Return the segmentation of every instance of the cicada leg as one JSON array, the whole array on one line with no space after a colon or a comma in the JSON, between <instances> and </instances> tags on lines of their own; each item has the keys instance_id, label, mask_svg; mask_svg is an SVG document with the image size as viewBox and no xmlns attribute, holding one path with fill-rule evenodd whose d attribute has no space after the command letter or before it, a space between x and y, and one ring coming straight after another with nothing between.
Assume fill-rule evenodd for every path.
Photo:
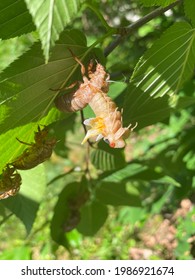
<instances>
[{"instance_id":1,"label":"cicada leg","mask_svg":"<svg viewBox=\"0 0 195 280\"><path fill-rule=\"evenodd\" d=\"M33 144L32 143L28 143L21 140L16 137L17 141L18 141L23 144L25 145L32 146Z\"/></svg>"},{"instance_id":2,"label":"cicada leg","mask_svg":"<svg viewBox=\"0 0 195 280\"><path fill-rule=\"evenodd\" d=\"M81 66L81 72L82 76L84 76L86 71L85 67L81 61L76 57L70 48L67 49L70 51L70 52L75 61Z\"/></svg>"},{"instance_id":3,"label":"cicada leg","mask_svg":"<svg viewBox=\"0 0 195 280\"><path fill-rule=\"evenodd\" d=\"M73 88L77 85L80 84L80 81L77 81L73 82L70 86L61 88L54 89L50 88L51 91L63 91Z\"/></svg>"}]
</instances>

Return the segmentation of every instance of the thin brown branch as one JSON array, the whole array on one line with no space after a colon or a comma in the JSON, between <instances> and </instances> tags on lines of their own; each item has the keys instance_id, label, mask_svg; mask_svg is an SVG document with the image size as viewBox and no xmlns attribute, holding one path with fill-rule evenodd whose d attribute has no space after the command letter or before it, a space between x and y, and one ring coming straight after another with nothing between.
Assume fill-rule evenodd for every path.
<instances>
[{"instance_id":1,"label":"thin brown branch","mask_svg":"<svg viewBox=\"0 0 195 280\"><path fill-rule=\"evenodd\" d=\"M80 110L81 122L82 125L85 133L86 135L87 131L86 126L84 124L84 117L83 110Z\"/></svg>"},{"instance_id":2,"label":"thin brown branch","mask_svg":"<svg viewBox=\"0 0 195 280\"><path fill-rule=\"evenodd\" d=\"M91 181L91 176L89 167L90 161L90 147L93 147L92 143L91 143L88 138L87 143L87 149L85 158L86 164L85 173L88 177L89 181ZM87 131L87 130L84 124L84 115L82 109L80 112L81 118L81 122L85 132L86 135Z\"/></svg>"},{"instance_id":3,"label":"thin brown branch","mask_svg":"<svg viewBox=\"0 0 195 280\"><path fill-rule=\"evenodd\" d=\"M87 130L85 125L84 124L84 119L85 121L83 111L82 109L80 112L81 119L81 123L83 127L85 134L86 135L87 134ZM93 147L93 144L88 140L87 139L88 144L92 147Z\"/></svg>"},{"instance_id":4,"label":"thin brown branch","mask_svg":"<svg viewBox=\"0 0 195 280\"><path fill-rule=\"evenodd\" d=\"M104 55L107 56L120 44L123 40L133 32L151 20L166 12L167 10L171 9L182 2L179 0L164 8L158 8L153 11L137 21L133 23L129 26L123 28L119 28L118 30L118 34L115 40L113 41L105 48Z\"/></svg>"}]
</instances>

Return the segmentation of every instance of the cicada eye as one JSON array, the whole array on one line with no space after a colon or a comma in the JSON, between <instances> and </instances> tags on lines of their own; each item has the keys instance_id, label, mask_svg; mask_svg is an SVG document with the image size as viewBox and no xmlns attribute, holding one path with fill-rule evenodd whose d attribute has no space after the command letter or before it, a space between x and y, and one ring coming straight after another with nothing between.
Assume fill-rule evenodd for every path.
<instances>
[{"instance_id":1,"label":"cicada eye","mask_svg":"<svg viewBox=\"0 0 195 280\"><path fill-rule=\"evenodd\" d=\"M110 145L110 143L108 139L104 139L105 142L109 145Z\"/></svg>"}]
</instances>

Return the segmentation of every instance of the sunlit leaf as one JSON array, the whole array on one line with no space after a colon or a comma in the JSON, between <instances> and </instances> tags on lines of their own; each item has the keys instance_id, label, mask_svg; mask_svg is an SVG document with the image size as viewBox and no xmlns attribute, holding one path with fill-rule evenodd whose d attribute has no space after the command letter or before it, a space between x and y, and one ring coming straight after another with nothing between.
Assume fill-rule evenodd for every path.
<instances>
[{"instance_id":1,"label":"sunlit leaf","mask_svg":"<svg viewBox=\"0 0 195 280\"><path fill-rule=\"evenodd\" d=\"M25 34L25 35L18 37L12 38L5 40L0 41L0 53L1 61L0 68L0 72L10 65L10 64L27 51L28 51L35 41L35 38L30 34ZM2 99L3 100L2 96L1 95L0 100Z\"/></svg>"},{"instance_id":2,"label":"sunlit leaf","mask_svg":"<svg viewBox=\"0 0 195 280\"><path fill-rule=\"evenodd\" d=\"M80 6L83 1L81 0L74 0L70 1L64 0L25 0L28 8L33 18L33 20L37 28L42 44L42 46L46 60L47 62L49 58L49 54L51 47L53 47L60 34L63 30L66 25L70 23L77 14L79 10Z\"/></svg>"},{"instance_id":3,"label":"sunlit leaf","mask_svg":"<svg viewBox=\"0 0 195 280\"><path fill-rule=\"evenodd\" d=\"M38 128L38 124L36 123L30 123L24 126L15 128L10 130L3 134L0 134L0 154L1 152L0 171L4 168L7 163L11 163L17 156L21 155L24 150L27 149L27 145L21 143L16 139L18 139L26 143L34 143L34 135ZM51 110L47 116L41 120L41 121L40 125L49 124L56 120L56 118L60 118L60 113L56 110Z\"/></svg>"},{"instance_id":4,"label":"sunlit leaf","mask_svg":"<svg viewBox=\"0 0 195 280\"><path fill-rule=\"evenodd\" d=\"M195 60L195 32L189 24L185 22L177 22L165 32L160 39L156 41L153 45L144 55L138 64L133 74L131 81L134 84L145 94L149 96L161 97L167 94L171 95L178 92L184 82L188 80L192 75L194 70Z\"/></svg>"},{"instance_id":5,"label":"sunlit leaf","mask_svg":"<svg viewBox=\"0 0 195 280\"><path fill-rule=\"evenodd\" d=\"M27 260L31 259L31 248L27 246L24 244L25 245L15 247L15 246L12 247L5 250L4 249L1 255L0 254L0 259L3 260Z\"/></svg>"}]
</instances>

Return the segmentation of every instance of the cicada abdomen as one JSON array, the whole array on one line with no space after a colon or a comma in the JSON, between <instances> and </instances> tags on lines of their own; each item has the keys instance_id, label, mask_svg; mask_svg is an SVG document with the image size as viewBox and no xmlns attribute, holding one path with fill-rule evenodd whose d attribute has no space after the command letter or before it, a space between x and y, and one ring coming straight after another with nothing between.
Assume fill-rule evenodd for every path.
<instances>
[{"instance_id":1,"label":"cicada abdomen","mask_svg":"<svg viewBox=\"0 0 195 280\"><path fill-rule=\"evenodd\" d=\"M26 143L19 140L20 142L29 146L23 153L12 162L12 165L16 168L22 170L27 170L33 168L43 162L50 158L52 153L53 149L57 142L55 138L48 138L48 130L46 126L42 131L38 125L38 131L36 132L34 137L35 143Z\"/></svg>"},{"instance_id":2,"label":"cicada abdomen","mask_svg":"<svg viewBox=\"0 0 195 280\"><path fill-rule=\"evenodd\" d=\"M91 127L88 131L82 143L85 143L88 139L92 137L96 137L96 142L102 138L106 142L113 148L123 148L125 145L125 139L129 137L130 133L135 127L130 129L131 124L127 127L123 127L122 120L122 114L118 109L114 101L104 92L100 91L95 95L89 103L89 107L90 106L94 112L96 116L95 118L87 119L84 122L84 124Z\"/></svg>"},{"instance_id":3,"label":"cicada abdomen","mask_svg":"<svg viewBox=\"0 0 195 280\"><path fill-rule=\"evenodd\" d=\"M101 64L97 63L95 67L95 70L93 70L93 62L91 61L88 66L88 78L85 74L85 68L84 66L78 58L74 56L74 58L81 66L81 70L83 81L84 82L78 82L79 86L77 90L70 93L65 94L61 96L56 97L55 101L54 101L56 106L60 111L67 112L73 112L81 110L86 107L88 103L89 103L96 93L102 90L107 93L109 87L108 83L109 77L104 68ZM75 83L74 84L66 88L67 89L72 87Z\"/></svg>"},{"instance_id":4,"label":"cicada abdomen","mask_svg":"<svg viewBox=\"0 0 195 280\"><path fill-rule=\"evenodd\" d=\"M22 182L20 174L17 171L12 165L8 164L3 171L3 172L0 179L0 199L5 199L12 196L15 196L18 192L20 188L20 186Z\"/></svg>"}]
</instances>

